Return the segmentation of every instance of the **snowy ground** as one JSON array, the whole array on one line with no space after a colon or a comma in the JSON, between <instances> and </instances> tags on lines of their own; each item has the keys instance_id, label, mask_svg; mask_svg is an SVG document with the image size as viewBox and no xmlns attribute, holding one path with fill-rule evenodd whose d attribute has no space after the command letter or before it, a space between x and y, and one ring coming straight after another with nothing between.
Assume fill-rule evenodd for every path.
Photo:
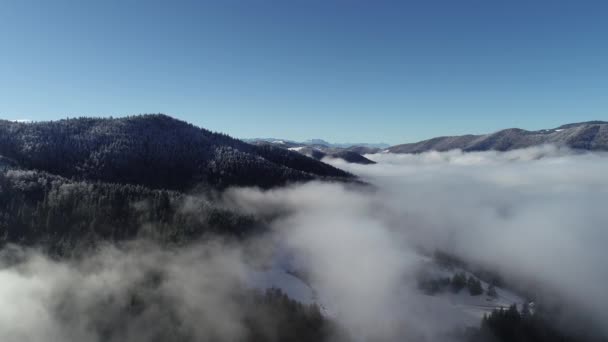
<instances>
[{"instance_id":1,"label":"snowy ground","mask_svg":"<svg viewBox=\"0 0 608 342\"><path fill-rule=\"evenodd\" d=\"M466 288L457 293L453 293L449 290L441 292L435 295L424 295L421 290L416 301L417 305L411 305L412 298L395 301L395 305L404 305L404 301L412 314L424 311L424 316L428 317L430 313L439 320L447 319L460 326L478 326L484 314L489 314L495 309L508 307L515 303L520 309L524 302L524 298L507 289L496 287L497 297L493 298L485 294L477 296L471 296ZM329 316L339 315L329 300L322 298L313 287L295 273L293 265L287 265L284 261L275 263L265 268L251 269L246 284L252 288L263 290L270 288L278 288L291 298L305 304L318 304L323 313ZM429 265L443 277L450 277L459 272L464 272L468 275L472 274L462 269L445 270ZM490 285L481 280L484 291ZM453 322L456 316L457 322Z\"/></svg>"},{"instance_id":2,"label":"snowy ground","mask_svg":"<svg viewBox=\"0 0 608 342\"><path fill-rule=\"evenodd\" d=\"M494 309L505 308L505 309L514 304L521 308L525 300L516 294L508 290L496 287L496 291L498 295L495 299L484 294L479 296L471 296L468 292L466 288L455 294L449 291L434 296L448 302L463 314L463 321L470 322L477 326L485 313L490 314ZM484 289L489 285L487 283L481 282Z\"/></svg>"}]
</instances>

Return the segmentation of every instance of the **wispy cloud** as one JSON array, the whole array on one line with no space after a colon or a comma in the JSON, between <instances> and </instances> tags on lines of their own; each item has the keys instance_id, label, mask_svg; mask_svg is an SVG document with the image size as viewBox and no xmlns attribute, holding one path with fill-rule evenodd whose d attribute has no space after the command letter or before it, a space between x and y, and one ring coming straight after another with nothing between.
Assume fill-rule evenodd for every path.
<instances>
[{"instance_id":1,"label":"wispy cloud","mask_svg":"<svg viewBox=\"0 0 608 342\"><path fill-rule=\"evenodd\" d=\"M366 156L378 162L374 165L351 164L334 159L326 161L357 174L376 186L372 189L358 189L336 184L313 183L276 190L234 189L225 194L229 202L253 213L290 213L285 219L275 222L275 230L281 232L286 245L295 250L314 277L316 288L334 307L345 325L370 339L421 336L434 340L458 321L447 306L419 296L415 286L415 273L425 262L418 252L439 250L451 253L478 267L482 266L502 274L511 284L548 303L566 305L573 315L581 315L598 327L606 327L608 298L603 295L608 269L603 266L608 223L604 202L608 204L608 153L588 153L552 146L540 146L516 151L464 153L460 151L434 152L412 155L376 154Z\"/></svg>"},{"instance_id":2,"label":"wispy cloud","mask_svg":"<svg viewBox=\"0 0 608 342\"><path fill-rule=\"evenodd\" d=\"M416 273L426 262L420 250L432 251L436 249L452 253L471 263L493 269L504 275L511 284L541 288L535 295L568 304L568 310L599 326L608 337L605 288L608 272L605 263L605 245L608 240L608 216L604 210L608 199L608 155L599 153L581 153L549 146L502 153L498 152L463 153L459 151L413 155L380 154L368 156L379 163L365 166L328 160L372 182L374 187L353 187L340 184L315 182L265 191L252 188L229 189L218 198L224 205L271 218L271 233L257 242L265 248L252 249L225 243L205 243L174 250L161 250L137 246L124 249L109 247L78 261L63 262L49 259L38 253L26 253L27 257L15 266L15 254L4 248L0 272L0 338L4 341L30 340L35 341L77 339L85 341L98 341L117 306L106 302L131 296L133 287L158 271L167 278L156 294L165 300L162 307L150 307L150 312L125 326L121 336L135 341L144 340L159 329L170 329L172 322L161 314L169 309L195 338L212 331L220 342L240 339L243 327L236 323L240 314L230 291L246 281L249 256L243 258L243 253L263 254L271 245L277 258L289 258L292 265L305 274L333 318L355 335L368 340L441 339L463 320L455 307L420 294L416 287Z\"/></svg>"}]
</instances>

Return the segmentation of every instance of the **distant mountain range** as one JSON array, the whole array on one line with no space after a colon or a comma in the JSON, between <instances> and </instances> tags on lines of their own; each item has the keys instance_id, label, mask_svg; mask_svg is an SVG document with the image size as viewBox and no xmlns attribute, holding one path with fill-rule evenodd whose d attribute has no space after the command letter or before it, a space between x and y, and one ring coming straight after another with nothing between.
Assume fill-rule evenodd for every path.
<instances>
[{"instance_id":1,"label":"distant mountain range","mask_svg":"<svg viewBox=\"0 0 608 342\"><path fill-rule=\"evenodd\" d=\"M491 150L504 151L544 144L552 144L560 146L565 146L575 149L602 151L608 151L608 122L602 121L588 121L563 125L556 128L531 131L515 128L502 130L491 134L477 135L448 136L438 137L414 143L397 145L387 148L383 152L398 153L419 153L429 151L446 151L456 149L460 149L464 151L484 151Z\"/></svg>"},{"instance_id":2,"label":"distant mountain range","mask_svg":"<svg viewBox=\"0 0 608 342\"><path fill-rule=\"evenodd\" d=\"M290 150L295 151L314 159L321 160L326 157L330 158L341 159L349 163L366 164L375 164L375 162L365 157L359 152L359 148L365 149L369 153L374 153L379 149L371 149L364 147L352 148L356 150L351 150L351 148L326 148L322 146L314 145L316 146L309 146L291 147Z\"/></svg>"},{"instance_id":3,"label":"distant mountain range","mask_svg":"<svg viewBox=\"0 0 608 342\"><path fill-rule=\"evenodd\" d=\"M355 176L320 161L325 157L339 158L351 163L370 164L375 163L362 155L381 152L402 153L417 153L434 150L441 151L460 149L464 151L509 150L544 144L552 144L587 150L608 150L608 122L595 121L567 124L556 128L533 131L514 128L483 135L468 135L439 137L419 142L382 148L385 144L332 144L320 139L299 142L277 139L252 139L247 143L224 134L212 132L162 114L115 118L82 118L45 122L19 122L0 120L0 157L5 165L15 165L22 169L33 169L72 179L141 185L155 189L186 190L196 185L204 184L218 188L233 186L258 186L266 188L293 182L317 179L352 180Z\"/></svg>"},{"instance_id":4,"label":"distant mountain range","mask_svg":"<svg viewBox=\"0 0 608 342\"><path fill-rule=\"evenodd\" d=\"M429 151L445 151L459 149L466 151L483 151L492 150L503 151L545 144L551 144L584 150L608 151L608 122L602 121L588 121L585 122L566 124L556 128L531 131L516 128L506 129L490 134L476 135L446 136L438 137L414 143L395 145L362 143L358 144L333 144L321 139L313 139L302 142L298 142L282 139L267 138L249 139L250 144L261 146L271 146L280 147L298 152L314 159L321 160L326 157L342 159L350 163L371 164L376 163L363 155L383 152L396 153L419 153Z\"/></svg>"},{"instance_id":5,"label":"distant mountain range","mask_svg":"<svg viewBox=\"0 0 608 342\"><path fill-rule=\"evenodd\" d=\"M251 139L250 143L257 146L273 146L283 148L300 153L301 154L319 161L326 157L330 158L341 159L350 163L367 164L375 164L375 162L363 156L363 154L377 153L381 148L365 146L335 147L330 146L324 141L319 139L309 140L308 142L302 143L282 140L266 139Z\"/></svg>"},{"instance_id":6,"label":"distant mountain range","mask_svg":"<svg viewBox=\"0 0 608 342\"><path fill-rule=\"evenodd\" d=\"M509 129L491 134L435 138L417 143L394 146L383 150L370 146L332 147L313 139L312 144L258 140L251 144L159 114L128 117L119 119L82 118L45 122L24 123L0 120L0 244L8 242L47 245L60 255L69 252L78 244L107 240L122 240L145 234L167 242L184 241L213 232L237 236L249 234L257 229L256 220L243 214L226 209L209 200L191 200L190 191L209 193L232 186L253 186L268 188L301 181L318 180L357 181L355 176L320 161L325 158L339 158L351 163L372 164L363 154L386 152L403 153L416 153L433 150L444 151L458 148L466 151L507 150L549 143L587 150L608 150L608 123L597 121L569 124L553 129L534 131Z\"/></svg>"},{"instance_id":7,"label":"distant mountain range","mask_svg":"<svg viewBox=\"0 0 608 342\"><path fill-rule=\"evenodd\" d=\"M316 146L328 148L349 148L358 147L375 148L380 149L390 147L390 145L386 143L330 143L325 140L321 139L310 139L302 142L298 142L291 140L286 139L266 138L254 138L252 139L245 139L243 140L250 143L254 143L264 142L271 143L279 145L284 145L288 147L307 146Z\"/></svg>"}]
</instances>

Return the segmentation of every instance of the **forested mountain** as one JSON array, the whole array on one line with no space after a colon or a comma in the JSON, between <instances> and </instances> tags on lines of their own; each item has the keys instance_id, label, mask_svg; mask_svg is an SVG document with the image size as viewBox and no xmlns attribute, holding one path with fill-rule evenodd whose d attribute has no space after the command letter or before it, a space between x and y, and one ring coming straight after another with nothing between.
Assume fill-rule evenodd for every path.
<instances>
[{"instance_id":1,"label":"forested mountain","mask_svg":"<svg viewBox=\"0 0 608 342\"><path fill-rule=\"evenodd\" d=\"M132 242L152 242L153 248L167 249L169 255L178 248L201 241L241 241L265 231L264 218L251 216L225 207L216 199L223 187L235 185L271 187L291 182L318 179L352 180L353 175L295 152L272 146L254 146L224 135L210 132L163 115L147 115L120 119L77 119L38 123L19 123L0 121L0 246L3 250L1 264L25 262L21 247L31 247L61 262L65 269L108 245L123 247ZM206 318L186 319L180 300L168 296L170 277L160 264L149 263L150 269L132 283L125 282L124 297L116 284L109 285L115 292L94 291L85 298L67 290L55 293L49 310L59 323L54 323L69 332L72 326L86 325L86 331L97 340L112 341L140 340L173 341L225 340L213 331L198 331L193 323ZM269 288L264 292L239 286L225 301L237 314L227 317L222 324L238 327L239 341L327 341L337 333L334 323L323 315L316 304L302 304L293 300L276 288ZM142 252L133 246L132 253Z\"/></svg>"},{"instance_id":2,"label":"forested mountain","mask_svg":"<svg viewBox=\"0 0 608 342\"><path fill-rule=\"evenodd\" d=\"M297 152L303 155L320 161L326 157L338 159L341 159L349 163L366 164L375 164L375 162L363 156L362 153L375 153L379 150L367 147L355 146L347 148L334 147L330 147L323 145L298 145L294 143L284 142L279 143L275 142L270 142L259 140L252 143L261 148L270 148L275 149L279 148Z\"/></svg>"},{"instance_id":3,"label":"forested mountain","mask_svg":"<svg viewBox=\"0 0 608 342\"><path fill-rule=\"evenodd\" d=\"M332 158L341 159L349 163L364 164L364 165L371 164L375 164L375 162L367 158L356 152L344 149L333 149L321 150L316 148L310 147L304 147L296 151L315 159L320 160L326 157Z\"/></svg>"},{"instance_id":4,"label":"forested mountain","mask_svg":"<svg viewBox=\"0 0 608 342\"><path fill-rule=\"evenodd\" d=\"M338 158L342 159L350 163L365 164L363 165L371 164L375 164L377 163L367 158L356 152L352 151L345 150L343 151L336 152L330 155L331 157Z\"/></svg>"},{"instance_id":5,"label":"forested mountain","mask_svg":"<svg viewBox=\"0 0 608 342\"><path fill-rule=\"evenodd\" d=\"M24 169L35 169L70 178L118 183L143 185L152 188L186 190L201 183L220 188L234 185L241 186L258 186L266 188L296 181L305 181L315 179L353 179L352 175L326 164L291 151L271 146L254 146L220 133L214 133L164 115L158 114L115 119L97 118L83 118L37 123L20 123L0 120L0 155L9 158Z\"/></svg>"},{"instance_id":6,"label":"forested mountain","mask_svg":"<svg viewBox=\"0 0 608 342\"><path fill-rule=\"evenodd\" d=\"M439 137L414 143L392 146L386 150L392 153L419 153L432 150L439 151L445 151L455 149L460 149L464 151L481 151L492 150L503 151L534 146L544 144L553 144L578 149L589 150L608 151L608 122L600 121L589 121L564 125L557 128L535 131L529 131L515 128L502 130L496 133L481 135L471 135Z\"/></svg>"},{"instance_id":7,"label":"forested mountain","mask_svg":"<svg viewBox=\"0 0 608 342\"><path fill-rule=\"evenodd\" d=\"M163 242L189 241L206 234L219 234L232 237L245 236L260 226L253 218L220 207L199 193L236 185L268 188L292 182L319 179L351 180L353 175L298 153L274 146L254 146L222 134L214 133L163 115L145 115L118 119L98 119L84 118L36 123L21 123L0 121L0 244L13 243L44 246L61 255L77 246L109 241L127 240L145 235Z\"/></svg>"}]
</instances>

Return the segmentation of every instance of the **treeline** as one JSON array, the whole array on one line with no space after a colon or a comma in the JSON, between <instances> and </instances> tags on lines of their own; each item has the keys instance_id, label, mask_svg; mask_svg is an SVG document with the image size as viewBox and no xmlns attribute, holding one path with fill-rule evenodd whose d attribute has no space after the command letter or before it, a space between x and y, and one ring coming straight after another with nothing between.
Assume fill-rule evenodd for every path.
<instances>
[{"instance_id":1,"label":"treeline","mask_svg":"<svg viewBox=\"0 0 608 342\"><path fill-rule=\"evenodd\" d=\"M523 305L519 311L514 303L507 309L502 308L494 310L490 315L484 315L480 328L469 330L467 338L467 342L581 342L586 341L603 342L608 341L605 337L601 337L596 331L586 329L577 331L576 323L572 322L565 322L562 326L559 318L556 314L540 310L531 311L527 303Z\"/></svg>"},{"instance_id":2,"label":"treeline","mask_svg":"<svg viewBox=\"0 0 608 342\"><path fill-rule=\"evenodd\" d=\"M470 265L461 259L452 254L436 250L432 254L434 262L438 264L440 267L451 270L460 268L469 270L475 277L495 286L504 287L508 285L514 285L512 284L506 284L503 278L495 271L491 269L484 268L479 265Z\"/></svg>"},{"instance_id":3,"label":"treeline","mask_svg":"<svg viewBox=\"0 0 608 342\"><path fill-rule=\"evenodd\" d=\"M334 340L340 333L336 325L322 314L317 304L306 305L291 299L279 289L270 288L263 295L257 294L250 298L251 308L254 308L253 312L248 312L245 321L248 325L249 335L246 341L255 342L278 341L291 341L295 342L302 341L325 341Z\"/></svg>"},{"instance_id":4,"label":"treeline","mask_svg":"<svg viewBox=\"0 0 608 342\"><path fill-rule=\"evenodd\" d=\"M257 222L251 217L218 207L201 196L190 196L174 191L149 189L143 186L96 182L75 181L41 172L0 167L0 243L17 243L27 245L40 245L51 248L56 252L61 253L72 250L76 246L84 246L102 241L117 241L143 236L164 242L182 242L197 238L207 234L221 234L225 236L240 237L252 232L256 227Z\"/></svg>"},{"instance_id":5,"label":"treeline","mask_svg":"<svg viewBox=\"0 0 608 342\"><path fill-rule=\"evenodd\" d=\"M348 173L328 165L285 149L251 145L223 134L211 132L161 114L137 116L117 119L83 118L37 123L18 123L0 120L0 154L13 160L23 168L41 170L64 177L82 180L95 180L113 183L134 184L160 189L186 190L201 183L221 188L229 186L257 186L266 188L291 182L311 180L317 178L353 178Z\"/></svg>"},{"instance_id":6,"label":"treeline","mask_svg":"<svg viewBox=\"0 0 608 342\"><path fill-rule=\"evenodd\" d=\"M292 300L279 289L270 288L264 292L248 289L241 289L219 302L210 301L209 307L193 308L184 308L182 303L162 291L163 283L162 275L153 277L131 289L125 295L113 296L103 293L93 293L90 298L76 298L69 292L62 292L57 299L56 314L57 320L68 326L77 326L85 324L90 335L100 341L165 341L184 342L207 341L279 342L320 342L333 340L340 333L336 324L323 315L316 304L308 305ZM87 315L83 317L79 310L87 310Z\"/></svg>"},{"instance_id":7,"label":"treeline","mask_svg":"<svg viewBox=\"0 0 608 342\"><path fill-rule=\"evenodd\" d=\"M471 275L467 276L466 272L458 272L451 277L445 277L437 279L421 279L418 284L420 289L431 296L441 292L450 291L454 293L458 293L462 290L466 288L471 296L478 296L484 294L484 289L480 280ZM497 297L496 287L490 284L486 290L487 295L491 297Z\"/></svg>"},{"instance_id":8,"label":"treeline","mask_svg":"<svg viewBox=\"0 0 608 342\"><path fill-rule=\"evenodd\" d=\"M291 299L279 289L271 288L262 293L256 290L246 290L234 296L232 304L239 313L236 317L229 317L235 321L222 321L222 325L244 328L238 340L245 342L314 342L333 341L338 335L342 334L335 323L324 316L316 304L306 305ZM209 336L201 336L200 332L195 333L184 327L175 311L179 309L172 303L166 303L163 307L163 314L157 318L164 321L159 324L164 325L169 321L175 322L167 329L152 329L151 340L192 342L197 341L224 341L229 339L209 329ZM135 292L122 314L124 320L139 319L138 315L143 315L149 307L159 304L153 296L140 300ZM111 330L106 329L111 335L109 340L124 333L120 330L113 326ZM192 321L210 319L207 317L192 317Z\"/></svg>"}]
</instances>

